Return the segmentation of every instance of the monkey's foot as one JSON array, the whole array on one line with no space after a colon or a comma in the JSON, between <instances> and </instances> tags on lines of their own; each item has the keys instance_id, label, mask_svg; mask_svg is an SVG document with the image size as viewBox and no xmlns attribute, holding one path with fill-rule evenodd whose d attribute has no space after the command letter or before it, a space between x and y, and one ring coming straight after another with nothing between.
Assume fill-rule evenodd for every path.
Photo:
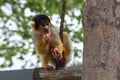
<instances>
[{"instance_id":1,"label":"monkey's foot","mask_svg":"<svg viewBox=\"0 0 120 80\"><path fill-rule=\"evenodd\" d=\"M53 66L47 65L48 66L44 66L43 68L49 70L53 70L54 69Z\"/></svg>"}]
</instances>

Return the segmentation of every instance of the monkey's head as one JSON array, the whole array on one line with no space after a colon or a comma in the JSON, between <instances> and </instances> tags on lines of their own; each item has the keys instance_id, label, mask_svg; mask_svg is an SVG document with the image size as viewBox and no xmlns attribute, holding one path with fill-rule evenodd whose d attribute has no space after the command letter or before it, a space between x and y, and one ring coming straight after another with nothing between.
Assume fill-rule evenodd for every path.
<instances>
[{"instance_id":1,"label":"monkey's head","mask_svg":"<svg viewBox=\"0 0 120 80\"><path fill-rule=\"evenodd\" d=\"M47 33L45 34L49 33L50 29L51 22L50 21L49 17L46 15L42 14L38 14L36 15L31 19L33 20L29 22L29 24L32 28L33 29L37 31L40 31L42 33Z\"/></svg>"}]
</instances>

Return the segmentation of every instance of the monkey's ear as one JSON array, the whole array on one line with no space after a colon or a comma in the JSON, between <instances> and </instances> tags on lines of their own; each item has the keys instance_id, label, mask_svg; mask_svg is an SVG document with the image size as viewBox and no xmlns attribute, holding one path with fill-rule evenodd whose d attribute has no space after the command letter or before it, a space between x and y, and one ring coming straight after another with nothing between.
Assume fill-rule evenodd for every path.
<instances>
[{"instance_id":1,"label":"monkey's ear","mask_svg":"<svg viewBox=\"0 0 120 80\"><path fill-rule=\"evenodd\" d=\"M35 29L35 22L34 21L30 21L28 24L31 28Z\"/></svg>"}]
</instances>

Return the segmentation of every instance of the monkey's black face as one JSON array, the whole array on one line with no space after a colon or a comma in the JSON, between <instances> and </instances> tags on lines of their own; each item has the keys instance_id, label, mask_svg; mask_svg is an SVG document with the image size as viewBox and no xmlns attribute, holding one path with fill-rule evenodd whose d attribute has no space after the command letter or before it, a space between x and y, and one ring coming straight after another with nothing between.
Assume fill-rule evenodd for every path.
<instances>
[{"instance_id":1,"label":"monkey's black face","mask_svg":"<svg viewBox=\"0 0 120 80\"><path fill-rule=\"evenodd\" d=\"M35 15L32 20L33 21L35 22L35 28L36 30L40 30L40 31L45 33L49 33L50 28L49 30L49 28L51 23L49 17L43 14L37 14L39 15Z\"/></svg>"}]
</instances>

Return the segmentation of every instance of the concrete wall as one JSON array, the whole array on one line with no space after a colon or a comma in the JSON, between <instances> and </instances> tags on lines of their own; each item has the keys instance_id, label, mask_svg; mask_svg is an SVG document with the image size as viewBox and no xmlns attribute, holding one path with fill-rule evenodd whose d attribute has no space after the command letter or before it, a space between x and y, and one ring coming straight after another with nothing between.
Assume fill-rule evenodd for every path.
<instances>
[{"instance_id":1,"label":"concrete wall","mask_svg":"<svg viewBox=\"0 0 120 80\"><path fill-rule=\"evenodd\" d=\"M25 70L18 70L4 71L0 71L0 80L32 80L33 69L27 69Z\"/></svg>"}]
</instances>

